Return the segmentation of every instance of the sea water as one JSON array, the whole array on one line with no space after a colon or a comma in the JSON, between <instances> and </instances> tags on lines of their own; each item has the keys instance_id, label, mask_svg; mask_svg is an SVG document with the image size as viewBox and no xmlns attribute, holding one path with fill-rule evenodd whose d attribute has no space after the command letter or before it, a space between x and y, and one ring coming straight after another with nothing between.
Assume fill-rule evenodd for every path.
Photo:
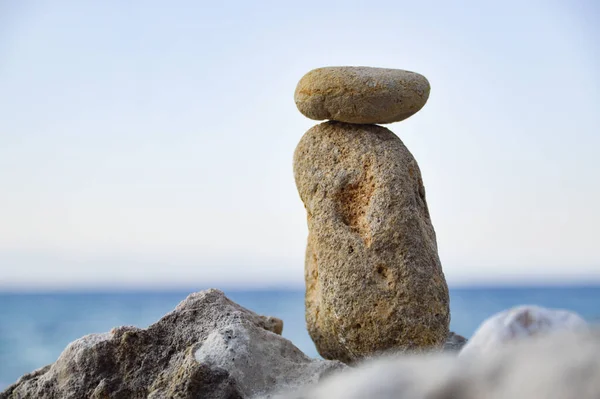
<instances>
[{"instance_id":1,"label":"sea water","mask_svg":"<svg viewBox=\"0 0 600 399\"><path fill-rule=\"evenodd\" d=\"M127 325L146 327L171 310L193 290L172 292L62 293L0 293L0 391L23 374L55 361L68 343L86 334L105 332L116 326ZM532 304L575 311L591 322L600 322L600 286L588 287L557 287L451 288L451 330L469 338L483 320L495 313L515 305ZM284 320L283 336L289 339L309 356L319 356L306 331L304 317L304 292L299 290L241 291L224 291L230 299L260 314L275 316Z\"/></svg>"}]
</instances>

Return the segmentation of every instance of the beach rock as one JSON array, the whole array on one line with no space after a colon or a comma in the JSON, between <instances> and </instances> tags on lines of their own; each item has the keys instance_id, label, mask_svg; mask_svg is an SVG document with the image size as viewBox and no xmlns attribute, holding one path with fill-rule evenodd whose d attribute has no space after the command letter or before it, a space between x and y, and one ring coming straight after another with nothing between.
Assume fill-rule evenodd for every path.
<instances>
[{"instance_id":1,"label":"beach rock","mask_svg":"<svg viewBox=\"0 0 600 399\"><path fill-rule=\"evenodd\" d=\"M450 316L448 290L437 252L436 238L427 206L420 170L414 158L399 138L387 129L376 125L358 125L327 121L312 128L302 138L294 153L294 172L297 187L307 212L309 233L305 263L306 295L306 317L308 330L320 354L327 359L334 359L349 363L387 350L404 351L441 348L446 340Z\"/></svg>"},{"instance_id":2,"label":"beach rock","mask_svg":"<svg viewBox=\"0 0 600 399\"><path fill-rule=\"evenodd\" d=\"M526 305L509 309L496 314L484 321L458 355L465 356L486 355L501 348L507 343L533 336L561 331L565 331L584 329L588 327L587 322L580 316L570 311L555 309L551 309L530 305Z\"/></svg>"},{"instance_id":3,"label":"beach rock","mask_svg":"<svg viewBox=\"0 0 600 399\"><path fill-rule=\"evenodd\" d=\"M403 120L418 112L426 103L430 92L430 85L425 77L417 73L402 70L365 67L326 67L313 70L302 77L297 86L294 98L299 111L309 118L316 120L333 120L343 122L361 124L382 124L395 122Z\"/></svg>"},{"instance_id":4,"label":"beach rock","mask_svg":"<svg viewBox=\"0 0 600 399\"><path fill-rule=\"evenodd\" d=\"M308 387L281 397L289 399L400 399L528 399L541 398L564 399L600 399L600 332L592 332L566 333L542 336L530 340L520 341L488 356L466 359L447 354L387 357L371 361L332 376L316 386Z\"/></svg>"},{"instance_id":5,"label":"beach rock","mask_svg":"<svg viewBox=\"0 0 600 399\"><path fill-rule=\"evenodd\" d=\"M468 340L464 337L460 335L453 332L450 332L448 336L444 345L444 351L456 352L461 350L467 342Z\"/></svg>"},{"instance_id":6,"label":"beach rock","mask_svg":"<svg viewBox=\"0 0 600 399\"><path fill-rule=\"evenodd\" d=\"M167 315L146 329L131 327L118 327L108 333L88 335L70 344L63 352L55 363L23 377L0 395L0 399L35 398L201 398L249 398L263 396L317 382L321 376L344 366L337 362L310 359L290 342L280 336L282 323L279 319L260 316L230 301L220 290L208 290L192 294Z\"/></svg>"}]
</instances>

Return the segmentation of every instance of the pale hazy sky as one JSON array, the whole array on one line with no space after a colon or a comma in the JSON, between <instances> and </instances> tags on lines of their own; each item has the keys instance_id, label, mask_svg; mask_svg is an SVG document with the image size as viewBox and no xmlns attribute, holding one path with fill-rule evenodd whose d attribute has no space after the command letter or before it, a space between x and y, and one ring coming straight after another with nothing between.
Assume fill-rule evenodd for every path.
<instances>
[{"instance_id":1,"label":"pale hazy sky","mask_svg":"<svg viewBox=\"0 0 600 399\"><path fill-rule=\"evenodd\" d=\"M408 69L424 74L433 86L428 104L415 117L388 126L402 139L420 163L445 275L450 284L515 281L600 281L600 19L597 1L337 1L95 1L0 1L0 287L173 286L303 286L303 258L307 232L304 209L294 186L291 155L302 134L315 123L297 112L292 96L299 77L313 68L334 65L361 65Z\"/></svg>"}]
</instances>

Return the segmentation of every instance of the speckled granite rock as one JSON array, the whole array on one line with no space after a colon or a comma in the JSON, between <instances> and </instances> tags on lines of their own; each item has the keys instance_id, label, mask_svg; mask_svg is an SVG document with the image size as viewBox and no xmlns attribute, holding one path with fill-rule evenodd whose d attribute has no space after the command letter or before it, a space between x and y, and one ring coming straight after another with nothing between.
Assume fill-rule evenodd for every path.
<instances>
[{"instance_id":1,"label":"speckled granite rock","mask_svg":"<svg viewBox=\"0 0 600 399\"><path fill-rule=\"evenodd\" d=\"M305 263L307 328L319 352L324 358L340 360L347 363L388 350L400 351L441 348L446 340L450 316L448 290L437 253L436 237L430 218L419 168L414 158L399 138L387 129L374 125L358 125L327 121L312 128L302 138L294 153L294 172L297 187L307 212L309 233Z\"/></svg>"},{"instance_id":2,"label":"speckled granite rock","mask_svg":"<svg viewBox=\"0 0 600 399\"><path fill-rule=\"evenodd\" d=\"M340 363L309 359L289 341L276 334L281 332L282 320L257 315L227 299L220 290L207 290L191 295L160 320L146 329L131 327L118 327L108 333L88 335L70 344L55 363L23 377L0 395L0 399L35 398L76 398L128 398L246 398L263 396L317 382L321 375L344 366Z\"/></svg>"},{"instance_id":3,"label":"speckled granite rock","mask_svg":"<svg viewBox=\"0 0 600 399\"><path fill-rule=\"evenodd\" d=\"M523 305L500 312L492 316L483 322L460 352L458 356L485 356L494 351L500 350L505 344L516 340L562 331L569 331L587 329L589 324L580 316L572 311L552 309L531 305Z\"/></svg>"},{"instance_id":4,"label":"speckled granite rock","mask_svg":"<svg viewBox=\"0 0 600 399\"><path fill-rule=\"evenodd\" d=\"M395 122L403 120L418 112L425 104L429 96L430 86L426 78L419 74L403 70L365 67L326 67L313 70L302 77L297 86L294 98L299 111L309 118L317 120L333 120L342 122L362 124L382 124Z\"/></svg>"},{"instance_id":5,"label":"speckled granite rock","mask_svg":"<svg viewBox=\"0 0 600 399\"><path fill-rule=\"evenodd\" d=\"M596 332L559 333L516 342L495 353L480 357L467 359L447 354L423 356L410 356L388 357L371 361L333 376L314 387L306 388L282 397L288 399L460 399L600 399L600 333Z\"/></svg>"}]
</instances>

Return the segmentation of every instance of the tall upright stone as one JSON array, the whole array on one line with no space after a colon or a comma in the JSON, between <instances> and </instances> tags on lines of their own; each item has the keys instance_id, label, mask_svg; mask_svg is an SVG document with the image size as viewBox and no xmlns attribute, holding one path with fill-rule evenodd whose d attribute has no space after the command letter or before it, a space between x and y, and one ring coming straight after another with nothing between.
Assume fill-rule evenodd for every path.
<instances>
[{"instance_id":1,"label":"tall upright stone","mask_svg":"<svg viewBox=\"0 0 600 399\"><path fill-rule=\"evenodd\" d=\"M309 233L305 263L306 295L306 320L309 333L321 355L328 359L336 359L348 363L388 350L402 351L441 348L447 336L450 316L448 290L437 252L436 238L427 205L423 183L417 162L399 138L386 128L371 124L355 124L329 121L311 128L302 138L294 153L294 174L298 190L307 212ZM385 71L385 80L395 75L400 81L410 73L410 81L419 81L417 74L399 71L360 68L361 77L367 76L362 94L360 84L356 84L356 69L346 68L351 77L343 79L344 68L337 68L338 82L354 81L352 91L341 88L331 91L331 80L327 89L311 88L320 93L352 92L357 101L367 101L378 81L378 71ZM329 112L338 116L345 114L330 108L336 102L320 97L321 102L329 104ZM363 106L348 107L349 96L344 103L347 109L366 110ZM394 103L396 115L402 115L401 103ZM391 80L384 89L403 86ZM424 94L425 101L429 93L429 85ZM368 113L360 118L369 119ZM377 123L373 113L370 118Z\"/></svg>"}]
</instances>

